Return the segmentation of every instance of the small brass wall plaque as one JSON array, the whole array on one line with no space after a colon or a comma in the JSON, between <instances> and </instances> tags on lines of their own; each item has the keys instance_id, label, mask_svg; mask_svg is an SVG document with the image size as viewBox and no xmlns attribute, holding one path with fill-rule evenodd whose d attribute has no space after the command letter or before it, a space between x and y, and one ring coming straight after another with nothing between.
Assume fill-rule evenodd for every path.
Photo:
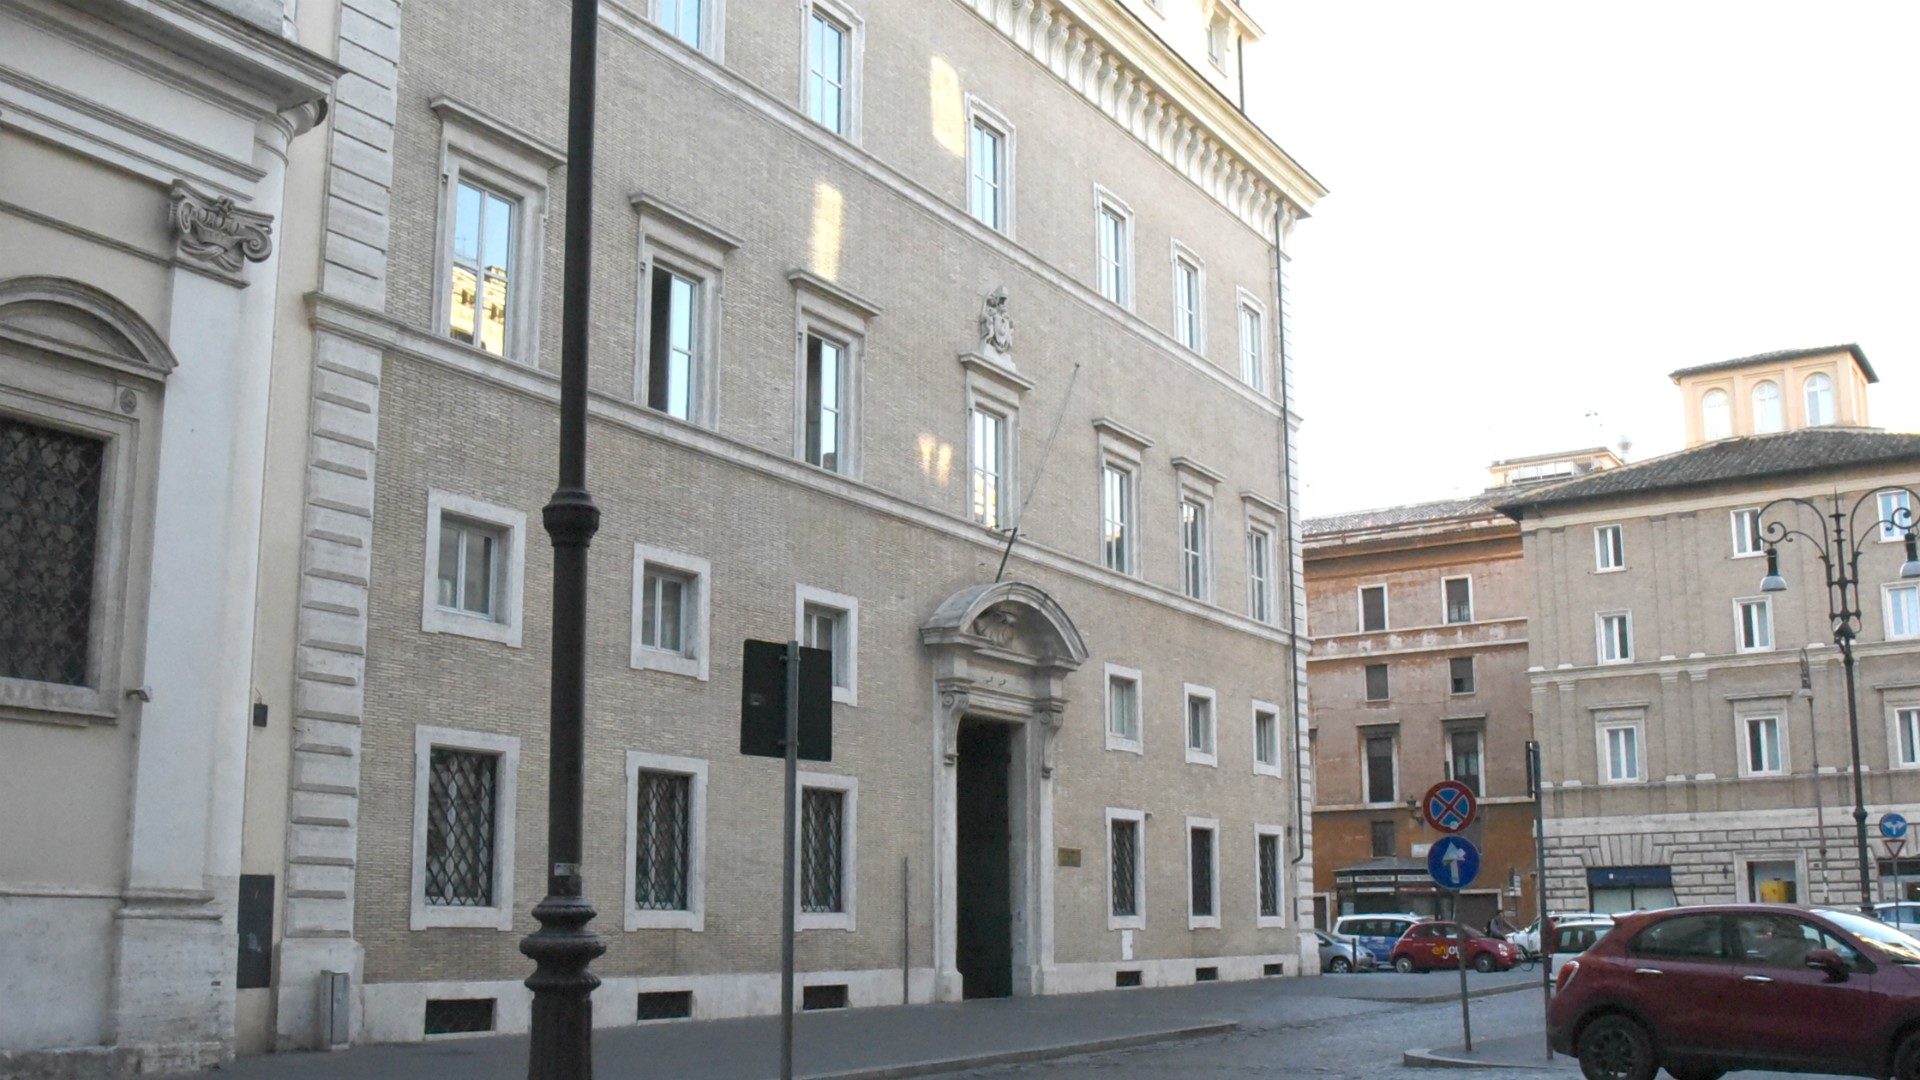
<instances>
[{"instance_id":1,"label":"small brass wall plaque","mask_svg":"<svg viewBox=\"0 0 1920 1080\"><path fill-rule=\"evenodd\" d=\"M1058 865L1062 867L1081 867L1081 849L1077 848L1061 847L1058 850Z\"/></svg>"}]
</instances>

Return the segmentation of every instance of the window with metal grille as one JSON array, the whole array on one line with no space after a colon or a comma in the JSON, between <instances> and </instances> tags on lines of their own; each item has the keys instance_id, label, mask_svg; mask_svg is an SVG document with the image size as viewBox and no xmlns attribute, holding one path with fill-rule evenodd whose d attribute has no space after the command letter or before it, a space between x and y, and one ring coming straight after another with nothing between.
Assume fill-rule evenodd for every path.
<instances>
[{"instance_id":1,"label":"window with metal grille","mask_svg":"<svg viewBox=\"0 0 1920 1080\"><path fill-rule=\"evenodd\" d=\"M843 890L845 866L844 835L844 792L830 789L806 788L802 796L801 881L801 911L811 913L840 913L845 911Z\"/></svg>"},{"instance_id":2,"label":"window with metal grille","mask_svg":"<svg viewBox=\"0 0 1920 1080\"><path fill-rule=\"evenodd\" d=\"M1259 834L1257 850L1259 881L1259 913L1261 917L1276 918L1281 916L1280 859L1280 837L1275 834Z\"/></svg>"},{"instance_id":3,"label":"window with metal grille","mask_svg":"<svg viewBox=\"0 0 1920 1080\"><path fill-rule=\"evenodd\" d=\"M1117 819L1110 822L1111 834L1111 914L1116 917L1134 917L1139 915L1138 886L1139 827L1138 821Z\"/></svg>"},{"instance_id":4,"label":"window with metal grille","mask_svg":"<svg viewBox=\"0 0 1920 1080\"><path fill-rule=\"evenodd\" d=\"M100 440L0 417L0 613L0 677L79 686L88 684L96 545L105 444Z\"/></svg>"},{"instance_id":5,"label":"window with metal grille","mask_svg":"<svg viewBox=\"0 0 1920 1080\"><path fill-rule=\"evenodd\" d=\"M497 817L497 755L435 746L430 753L424 895L429 906L489 907L494 903L495 836Z\"/></svg>"},{"instance_id":6,"label":"window with metal grille","mask_svg":"<svg viewBox=\"0 0 1920 1080\"><path fill-rule=\"evenodd\" d=\"M1195 917L1207 917L1215 915L1214 891L1214 831L1210 828L1197 828L1190 829L1190 891L1191 903L1190 914Z\"/></svg>"},{"instance_id":7,"label":"window with metal grille","mask_svg":"<svg viewBox=\"0 0 1920 1080\"><path fill-rule=\"evenodd\" d=\"M689 892L692 776L642 770L636 775L635 876L635 906L641 910L689 911Z\"/></svg>"}]
</instances>

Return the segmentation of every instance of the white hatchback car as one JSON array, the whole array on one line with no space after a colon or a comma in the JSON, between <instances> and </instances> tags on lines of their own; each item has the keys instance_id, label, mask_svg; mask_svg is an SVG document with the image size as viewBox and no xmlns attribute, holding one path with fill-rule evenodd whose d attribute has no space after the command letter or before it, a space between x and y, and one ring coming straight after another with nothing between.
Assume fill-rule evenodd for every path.
<instances>
[{"instance_id":1,"label":"white hatchback car","mask_svg":"<svg viewBox=\"0 0 1920 1080\"><path fill-rule=\"evenodd\" d=\"M1540 930L1538 918L1525 929L1508 934L1505 939L1515 946L1523 957L1534 957L1540 952ZM1558 912L1551 915L1555 922L1563 924L1574 922L1586 923L1599 922L1611 923L1613 915L1595 912Z\"/></svg>"}]
</instances>

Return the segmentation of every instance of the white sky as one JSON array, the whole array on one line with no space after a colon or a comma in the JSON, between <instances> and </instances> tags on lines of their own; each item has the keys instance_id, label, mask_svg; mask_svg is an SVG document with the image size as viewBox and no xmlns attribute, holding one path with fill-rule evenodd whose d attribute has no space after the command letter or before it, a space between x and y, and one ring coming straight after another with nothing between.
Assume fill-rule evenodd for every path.
<instances>
[{"instance_id":1,"label":"white sky","mask_svg":"<svg viewBox=\"0 0 1920 1080\"><path fill-rule=\"evenodd\" d=\"M1632 438L1634 460L1680 448L1680 404L1670 370L1778 349L1858 341L1882 378L1869 399L1875 426L1920 431L1920 62L1920 3L1672 1L1252 0L1268 38L1249 52L1249 112L1332 192L1293 233L1291 285L1304 510L1311 516L1481 491L1491 460Z\"/></svg>"}]
</instances>

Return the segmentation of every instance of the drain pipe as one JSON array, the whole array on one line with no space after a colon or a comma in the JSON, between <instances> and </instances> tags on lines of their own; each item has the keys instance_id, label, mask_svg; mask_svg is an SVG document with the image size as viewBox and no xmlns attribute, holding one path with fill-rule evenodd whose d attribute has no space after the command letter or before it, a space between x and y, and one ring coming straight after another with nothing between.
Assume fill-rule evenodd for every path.
<instances>
[{"instance_id":1,"label":"drain pipe","mask_svg":"<svg viewBox=\"0 0 1920 1080\"><path fill-rule=\"evenodd\" d=\"M1288 687L1292 704L1290 734L1295 759L1293 773L1295 824L1290 865L1297 866L1304 861L1307 824L1301 732L1305 699L1297 637L1304 621L1296 575L1301 572L1299 546L1301 535L1294 489L1295 449L1292 437L1288 331L1286 311L1284 234L1287 206L1284 200L1276 211L1273 229L1274 257L1274 313L1280 407L1279 429L1284 458L1281 477L1287 516L1287 567L1285 575L1289 620L1287 650Z\"/></svg>"}]
</instances>

